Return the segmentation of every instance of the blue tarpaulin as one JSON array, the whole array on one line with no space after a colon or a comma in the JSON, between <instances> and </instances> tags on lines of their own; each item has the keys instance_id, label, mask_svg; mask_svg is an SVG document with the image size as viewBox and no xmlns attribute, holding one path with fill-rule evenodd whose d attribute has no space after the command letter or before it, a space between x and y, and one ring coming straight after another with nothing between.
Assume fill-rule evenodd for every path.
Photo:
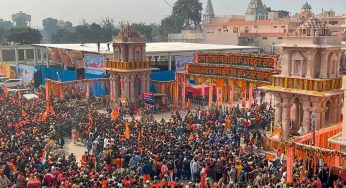
<instances>
[{"instance_id":1,"label":"blue tarpaulin","mask_svg":"<svg viewBox=\"0 0 346 188\"><path fill-rule=\"evenodd\" d=\"M175 79L175 71L161 71L157 72L152 72L150 76L152 82L153 81L166 82L170 81L174 81Z\"/></svg>"},{"instance_id":2,"label":"blue tarpaulin","mask_svg":"<svg viewBox=\"0 0 346 188\"><path fill-rule=\"evenodd\" d=\"M60 69L46 68L41 68L42 72L42 85L45 85L45 79L49 79L59 81L63 81L61 82L68 81L72 81L77 79L77 73L74 71L69 71Z\"/></svg>"},{"instance_id":3,"label":"blue tarpaulin","mask_svg":"<svg viewBox=\"0 0 346 188\"><path fill-rule=\"evenodd\" d=\"M90 88L90 92L91 96L102 96L107 95L109 94L109 90L108 90L103 82L95 82ZM95 70L91 69L85 69L85 79L90 79L105 78L107 77L104 71Z\"/></svg>"}]
</instances>

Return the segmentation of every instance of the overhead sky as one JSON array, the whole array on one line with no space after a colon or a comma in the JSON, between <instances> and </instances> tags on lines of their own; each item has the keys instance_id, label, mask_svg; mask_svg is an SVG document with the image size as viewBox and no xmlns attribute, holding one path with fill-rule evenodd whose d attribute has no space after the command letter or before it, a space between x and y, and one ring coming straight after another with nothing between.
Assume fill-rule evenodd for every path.
<instances>
[{"instance_id":1,"label":"overhead sky","mask_svg":"<svg viewBox=\"0 0 346 188\"><path fill-rule=\"evenodd\" d=\"M0 7L0 19L10 20L12 14L22 11L33 16L31 26L42 28L41 20L45 18L50 17L70 21L74 24L80 24L84 18L88 22L99 22L105 17L111 17L117 22L122 21L137 22L156 23L160 23L160 20L171 13L171 7L166 4L173 5L176 0L2 0ZM214 8L215 14L219 15L244 14L247 6L250 0L212 0ZM314 12L321 12L322 8L326 10L332 9L340 14L346 12L345 0L307 0L312 5ZM298 12L306 1L306 0L263 0L263 3L275 10L284 9L294 13ZM207 0L206 0L200 0L203 4L203 9Z\"/></svg>"}]
</instances>

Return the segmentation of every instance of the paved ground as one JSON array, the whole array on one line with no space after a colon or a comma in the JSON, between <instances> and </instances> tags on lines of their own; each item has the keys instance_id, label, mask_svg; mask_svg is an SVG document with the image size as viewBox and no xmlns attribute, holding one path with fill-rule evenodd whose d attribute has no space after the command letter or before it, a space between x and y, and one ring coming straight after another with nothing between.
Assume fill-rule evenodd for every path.
<instances>
[{"instance_id":1,"label":"paved ground","mask_svg":"<svg viewBox=\"0 0 346 188\"><path fill-rule=\"evenodd\" d=\"M82 156L86 150L86 149L83 143L81 142L77 142L75 145L71 139L66 139L65 143L64 148L67 152L66 157L67 157L72 153L74 154L79 165L80 165L80 161L82 157Z\"/></svg>"}]
</instances>

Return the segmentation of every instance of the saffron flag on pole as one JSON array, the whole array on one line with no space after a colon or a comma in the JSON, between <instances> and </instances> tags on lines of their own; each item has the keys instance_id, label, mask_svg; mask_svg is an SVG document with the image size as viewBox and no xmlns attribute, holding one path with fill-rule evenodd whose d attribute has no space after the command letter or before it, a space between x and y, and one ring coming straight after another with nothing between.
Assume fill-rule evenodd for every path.
<instances>
[{"instance_id":1,"label":"saffron flag on pole","mask_svg":"<svg viewBox=\"0 0 346 188\"><path fill-rule=\"evenodd\" d=\"M117 106L115 106L112 111L111 118L112 121L116 120L118 118L119 114L119 110Z\"/></svg>"},{"instance_id":2,"label":"saffron flag on pole","mask_svg":"<svg viewBox=\"0 0 346 188\"><path fill-rule=\"evenodd\" d=\"M12 95L12 104L15 104L16 102L15 97L16 96Z\"/></svg>"},{"instance_id":3,"label":"saffron flag on pole","mask_svg":"<svg viewBox=\"0 0 346 188\"><path fill-rule=\"evenodd\" d=\"M4 92L6 96L7 98L8 96L8 89L6 85L4 85L3 88Z\"/></svg>"},{"instance_id":4,"label":"saffron flag on pole","mask_svg":"<svg viewBox=\"0 0 346 188\"><path fill-rule=\"evenodd\" d=\"M26 117L27 115L27 114L23 108L21 112L22 114L22 116Z\"/></svg>"},{"instance_id":5,"label":"saffron flag on pole","mask_svg":"<svg viewBox=\"0 0 346 188\"><path fill-rule=\"evenodd\" d=\"M22 99L22 95L19 89L18 90L18 100L21 100Z\"/></svg>"},{"instance_id":6,"label":"saffron flag on pole","mask_svg":"<svg viewBox=\"0 0 346 188\"><path fill-rule=\"evenodd\" d=\"M191 106L191 102L189 98L188 98L186 106L188 108L192 107Z\"/></svg>"},{"instance_id":7,"label":"saffron flag on pole","mask_svg":"<svg viewBox=\"0 0 346 188\"><path fill-rule=\"evenodd\" d=\"M125 139L128 140L130 139L130 130L129 125L127 122L125 125Z\"/></svg>"}]
</instances>

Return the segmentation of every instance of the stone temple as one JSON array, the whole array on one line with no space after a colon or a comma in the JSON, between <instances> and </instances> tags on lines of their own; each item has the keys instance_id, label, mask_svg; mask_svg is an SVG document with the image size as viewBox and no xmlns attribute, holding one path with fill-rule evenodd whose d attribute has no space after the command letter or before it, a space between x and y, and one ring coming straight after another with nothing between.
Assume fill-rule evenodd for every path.
<instances>
[{"instance_id":1,"label":"stone temple","mask_svg":"<svg viewBox=\"0 0 346 188\"><path fill-rule=\"evenodd\" d=\"M156 68L151 68L150 62L146 60L145 47L146 47L145 38L138 33L134 28L130 26L126 26L117 36L113 37L113 60L108 60L106 63L106 68L107 72L110 76L111 97L117 102L119 98L123 103L130 104L134 104L140 100L143 92L148 92L150 87L150 76L151 70L154 70Z\"/></svg>"},{"instance_id":2,"label":"stone temple","mask_svg":"<svg viewBox=\"0 0 346 188\"><path fill-rule=\"evenodd\" d=\"M277 46L281 48L282 54L280 60L280 64L282 72L278 75L274 76L271 86L261 88L271 92L275 98L275 125L280 126L283 140L288 140L291 135L298 134L303 135L341 122L341 116L343 93L341 90L342 80L339 71L341 52L341 42L339 38L331 36L327 27L317 18L311 17L299 27L294 36L285 38L281 45Z\"/></svg>"}]
</instances>

